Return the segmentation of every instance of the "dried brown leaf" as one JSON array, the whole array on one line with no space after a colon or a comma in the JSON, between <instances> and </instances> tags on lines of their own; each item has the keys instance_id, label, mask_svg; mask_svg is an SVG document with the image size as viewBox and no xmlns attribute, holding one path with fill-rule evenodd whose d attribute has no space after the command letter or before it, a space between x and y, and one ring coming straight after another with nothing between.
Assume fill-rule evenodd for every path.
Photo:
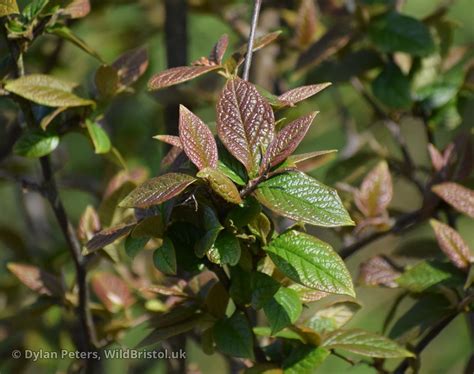
<instances>
[{"instance_id":1,"label":"dried brown leaf","mask_svg":"<svg viewBox=\"0 0 474 374\"><path fill-rule=\"evenodd\" d=\"M434 231L438 243L441 249L447 256L455 266L461 269L467 270L473 260L473 257L469 248L458 232L449 226L439 221L432 219L430 223Z\"/></svg>"},{"instance_id":2,"label":"dried brown leaf","mask_svg":"<svg viewBox=\"0 0 474 374\"><path fill-rule=\"evenodd\" d=\"M474 191L458 184L453 182L447 182L445 183L439 184L432 187L432 191L449 204L457 210L462 213L474 218Z\"/></svg>"},{"instance_id":3,"label":"dried brown leaf","mask_svg":"<svg viewBox=\"0 0 474 374\"><path fill-rule=\"evenodd\" d=\"M200 170L207 167L213 168L217 168L218 158L217 144L210 130L199 117L198 117L181 104L180 108L179 131L179 137L185 153L188 157L197 167Z\"/></svg>"},{"instance_id":4,"label":"dried brown leaf","mask_svg":"<svg viewBox=\"0 0 474 374\"><path fill-rule=\"evenodd\" d=\"M239 78L236 78L228 81L220 95L217 106L217 132L222 142L232 155L244 165L249 173L257 172L260 162L261 154L268 146L273 139L275 134L274 121L274 115L270 106L259 93L255 87L250 83Z\"/></svg>"}]
</instances>

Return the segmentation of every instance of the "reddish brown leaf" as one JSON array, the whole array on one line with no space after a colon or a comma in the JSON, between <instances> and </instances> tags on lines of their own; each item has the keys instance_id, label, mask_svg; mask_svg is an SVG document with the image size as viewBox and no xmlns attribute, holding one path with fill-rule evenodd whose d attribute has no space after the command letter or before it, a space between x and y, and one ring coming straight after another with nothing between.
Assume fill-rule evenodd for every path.
<instances>
[{"instance_id":1,"label":"reddish brown leaf","mask_svg":"<svg viewBox=\"0 0 474 374\"><path fill-rule=\"evenodd\" d=\"M228 35L226 34L225 34L220 37L218 41L214 46L209 56L209 60L214 63L218 65L220 65L222 62L223 57L227 49L229 41Z\"/></svg>"},{"instance_id":2,"label":"reddish brown leaf","mask_svg":"<svg viewBox=\"0 0 474 374\"><path fill-rule=\"evenodd\" d=\"M172 147L169 151L163 158L160 164L161 169L162 168L167 168L169 167L178 160L181 155L184 154L182 148L176 147Z\"/></svg>"},{"instance_id":3,"label":"reddish brown leaf","mask_svg":"<svg viewBox=\"0 0 474 374\"><path fill-rule=\"evenodd\" d=\"M132 305L135 301L126 283L120 278L113 274L101 272L102 273L95 274L92 279L92 287L95 293L98 298L110 312L115 312L118 310L126 308Z\"/></svg>"},{"instance_id":4,"label":"reddish brown leaf","mask_svg":"<svg viewBox=\"0 0 474 374\"><path fill-rule=\"evenodd\" d=\"M262 172L269 167L272 167L277 165L283 161L294 152L297 147L303 139L312 123L318 112L314 112L297 119L286 126L281 130L270 144L265 154L260 170Z\"/></svg>"},{"instance_id":5,"label":"reddish brown leaf","mask_svg":"<svg viewBox=\"0 0 474 374\"><path fill-rule=\"evenodd\" d=\"M444 252L454 265L461 269L467 270L474 259L468 246L464 241L458 232L449 226L441 222L431 218L430 223L434 231L438 243L442 251Z\"/></svg>"},{"instance_id":6,"label":"reddish brown leaf","mask_svg":"<svg viewBox=\"0 0 474 374\"><path fill-rule=\"evenodd\" d=\"M42 270L38 267L26 264L14 263L8 263L7 268L26 286L37 293L43 295L60 297L64 294L64 290L61 281L54 275Z\"/></svg>"},{"instance_id":7,"label":"reddish brown leaf","mask_svg":"<svg viewBox=\"0 0 474 374\"><path fill-rule=\"evenodd\" d=\"M428 144L428 150L433 167L436 171L440 171L445 165L445 161L443 155L439 151L432 143Z\"/></svg>"},{"instance_id":8,"label":"reddish brown leaf","mask_svg":"<svg viewBox=\"0 0 474 374\"><path fill-rule=\"evenodd\" d=\"M312 96L323 90L332 84L329 82L317 84L299 87L288 91L278 97L278 98L283 104L291 106Z\"/></svg>"},{"instance_id":9,"label":"reddish brown leaf","mask_svg":"<svg viewBox=\"0 0 474 374\"><path fill-rule=\"evenodd\" d=\"M171 86L188 81L212 71L218 69L220 66L184 66L169 69L155 75L149 80L148 85L148 90L156 90Z\"/></svg>"},{"instance_id":10,"label":"reddish brown leaf","mask_svg":"<svg viewBox=\"0 0 474 374\"><path fill-rule=\"evenodd\" d=\"M433 192L457 210L462 213L474 218L474 191L458 184L453 182L448 182L439 184L432 187Z\"/></svg>"},{"instance_id":11,"label":"reddish brown leaf","mask_svg":"<svg viewBox=\"0 0 474 374\"><path fill-rule=\"evenodd\" d=\"M121 187L121 186L127 182L131 182L137 185L138 184L142 183L147 179L148 175L148 171L146 169L139 167L141 168L137 168L130 170L123 170L114 175L108 184L106 190L104 194L104 200L106 199Z\"/></svg>"},{"instance_id":12,"label":"reddish brown leaf","mask_svg":"<svg viewBox=\"0 0 474 374\"><path fill-rule=\"evenodd\" d=\"M116 60L112 64L118 73L119 81L122 86L129 86L135 82L143 75L147 68L149 63L148 54L146 48L137 48L132 50L128 51L123 54Z\"/></svg>"},{"instance_id":13,"label":"reddish brown leaf","mask_svg":"<svg viewBox=\"0 0 474 374\"><path fill-rule=\"evenodd\" d=\"M262 36L255 39L254 43L253 52L255 52L263 48L271 43L277 39L281 33L281 31L277 31ZM227 65L228 61L232 60L233 67L241 65L244 61L246 54L247 54L248 44L243 44L237 51L232 54L232 59L226 61L225 65Z\"/></svg>"},{"instance_id":14,"label":"reddish brown leaf","mask_svg":"<svg viewBox=\"0 0 474 374\"><path fill-rule=\"evenodd\" d=\"M63 14L65 14L69 16L69 17L73 19L82 18L86 16L90 13L91 8L89 0L72 0L63 10Z\"/></svg>"},{"instance_id":15,"label":"reddish brown leaf","mask_svg":"<svg viewBox=\"0 0 474 374\"><path fill-rule=\"evenodd\" d=\"M359 190L357 190L354 196L355 203L359 209L365 216L370 217L378 216L384 212L388 206L393 196L393 188L392 181L388 166L386 162L382 161L373 169L369 173L364 179Z\"/></svg>"},{"instance_id":16,"label":"reddish brown leaf","mask_svg":"<svg viewBox=\"0 0 474 374\"><path fill-rule=\"evenodd\" d=\"M179 137L178 136L166 135L156 135L158 136L154 136L153 138L163 142L171 145L180 149L183 149L183 146Z\"/></svg>"},{"instance_id":17,"label":"reddish brown leaf","mask_svg":"<svg viewBox=\"0 0 474 374\"><path fill-rule=\"evenodd\" d=\"M101 227L99 216L97 212L92 205L88 205L80 218L77 231L78 231L78 237L82 242L86 242L92 238L94 234L100 231Z\"/></svg>"},{"instance_id":18,"label":"reddish brown leaf","mask_svg":"<svg viewBox=\"0 0 474 374\"><path fill-rule=\"evenodd\" d=\"M151 206L160 204L178 195L186 189L189 185L193 183L196 179L188 175L179 173L171 173L153 178L144 183L131 192L118 206L123 207L146 208Z\"/></svg>"},{"instance_id":19,"label":"reddish brown leaf","mask_svg":"<svg viewBox=\"0 0 474 374\"><path fill-rule=\"evenodd\" d=\"M376 256L361 264L360 268L359 279L359 283L370 286L380 286L380 285L392 288L396 288L398 286L395 280L401 273L396 270L386 259L381 256Z\"/></svg>"},{"instance_id":20,"label":"reddish brown leaf","mask_svg":"<svg viewBox=\"0 0 474 374\"><path fill-rule=\"evenodd\" d=\"M252 84L239 78L236 78L228 81L220 95L217 106L217 129L219 137L230 153L244 165L249 173L257 172L261 157L261 152L266 149L274 137L274 115L270 106L258 92Z\"/></svg>"},{"instance_id":21,"label":"reddish brown leaf","mask_svg":"<svg viewBox=\"0 0 474 374\"><path fill-rule=\"evenodd\" d=\"M136 223L132 223L130 224L120 224L120 225L105 229L97 233L92 239L87 242L86 247L90 253L94 251L98 250L116 241L116 240L129 234L134 227L135 227Z\"/></svg>"},{"instance_id":22,"label":"reddish brown leaf","mask_svg":"<svg viewBox=\"0 0 474 374\"><path fill-rule=\"evenodd\" d=\"M305 47L309 45L314 39L316 33L317 19L317 11L315 5L314 0L302 0L298 11L298 15L296 25L296 38L297 42L300 47Z\"/></svg>"},{"instance_id":23,"label":"reddish brown leaf","mask_svg":"<svg viewBox=\"0 0 474 374\"><path fill-rule=\"evenodd\" d=\"M322 37L309 47L309 49L302 53L297 62L296 69L300 71L305 70L321 62L336 53L349 43L352 37L353 32L349 25L343 24L335 24L332 28L327 31Z\"/></svg>"},{"instance_id":24,"label":"reddish brown leaf","mask_svg":"<svg viewBox=\"0 0 474 374\"><path fill-rule=\"evenodd\" d=\"M213 168L217 168L218 154L216 142L210 130L199 117L198 117L181 104L180 108L179 131L179 137L185 153L188 157L197 167L200 170L207 167Z\"/></svg>"}]
</instances>

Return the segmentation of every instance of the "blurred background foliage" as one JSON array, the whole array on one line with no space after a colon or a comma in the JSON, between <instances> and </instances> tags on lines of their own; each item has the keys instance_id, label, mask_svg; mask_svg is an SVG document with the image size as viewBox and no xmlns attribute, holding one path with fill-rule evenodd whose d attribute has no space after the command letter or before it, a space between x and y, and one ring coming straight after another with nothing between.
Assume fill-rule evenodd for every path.
<instances>
[{"instance_id":1,"label":"blurred background foliage","mask_svg":"<svg viewBox=\"0 0 474 374\"><path fill-rule=\"evenodd\" d=\"M294 86L331 81L334 85L291 112L295 117L313 110L320 110L315 124L301 146L300 152L338 148L337 156L311 173L329 186L339 184L357 186L379 159L389 154L397 166L403 159L399 147L370 104L357 89L358 83L391 117L397 119L420 178L428 177L423 171L431 168L427 150L428 140L442 150L459 133L471 138L474 110L472 91L474 76L472 61L474 40L473 0L444 1L415 0L399 1L400 13L426 21L438 47L423 44L413 53L389 53L388 59L380 53L385 43L381 31L371 29L366 22L370 16L393 6L390 0L321 0L314 2L314 10L306 10L312 26L301 29L300 1L265 1L261 17L260 32L283 30L278 42L256 53L251 80L270 92L279 94ZM171 90L152 94L146 91L146 83L152 74L167 68L164 1L156 0L92 0L92 10L88 17L70 23L70 28L109 64L125 51L142 46L148 50L150 67L134 87L134 93L125 93L113 99L106 111L105 129L130 168L143 167L153 176L160 172L160 165L166 149L151 136L169 132L177 123L166 123L165 107L178 102L191 106L196 114L212 126L217 89L224 80L219 77L205 77ZM61 272L70 283L73 272L63 240L51 214L40 197L32 193L23 194L19 186L0 179L0 263L0 372L15 367L8 356L11 348L20 344L29 349L47 349L72 348L72 343L63 327L70 315L65 317L58 306L43 312L33 293L21 285L5 267L8 262L29 262L56 273ZM73 222L77 224L87 205L97 206L108 181L118 171L117 166L102 156L95 154L88 139L72 131L64 136L54 156L62 198ZM231 47L239 47L246 39L250 7L248 1L188 0L188 63L206 55L221 34L228 33ZM56 36L41 36L24 58L28 73L47 71L52 75L81 83L86 91L94 91L94 75L101 63L71 43L59 42ZM461 373L473 348L464 316L459 316L422 354L422 373ZM431 256L436 245L429 224L423 224L401 236L388 236L370 245L350 258L347 263L353 275L357 274L359 264L375 254L396 252L403 264L425 256ZM360 287L356 291L363 307L349 325L380 332L389 309L401 290ZM390 212L406 212L420 205L422 197L416 187L393 168L394 196L390 206ZM104 362L104 372L165 373L165 362L117 361ZM207 356L190 340L187 349L190 361L204 373L225 373L225 361L217 355ZM324 373L370 373L376 370L363 365L354 367L332 355L319 370ZM70 363L43 360L22 368L32 373L47 373L66 369ZM10 169L33 175L38 173L37 162L18 158L8 160ZM459 216L458 230L470 247L474 247L473 220ZM7 124L17 108L7 100L0 100L0 120ZM337 248L342 246L341 238L329 231L310 228L314 233ZM131 346L143 332L132 328L119 340ZM144 262L134 263L117 250L124 267L147 266ZM402 315L413 306L413 300L405 299L396 313ZM322 37L328 38L311 52L311 47ZM60 48L56 61L49 59L55 48ZM0 139L4 138L5 126L0 125ZM472 176L466 184L474 188ZM21 8L29 1L18 1Z\"/></svg>"}]
</instances>

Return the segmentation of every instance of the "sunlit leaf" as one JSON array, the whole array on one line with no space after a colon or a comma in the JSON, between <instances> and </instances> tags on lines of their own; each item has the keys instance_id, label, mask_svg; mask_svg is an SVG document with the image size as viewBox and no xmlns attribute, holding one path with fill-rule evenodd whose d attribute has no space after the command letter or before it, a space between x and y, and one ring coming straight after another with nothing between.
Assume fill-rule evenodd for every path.
<instances>
[{"instance_id":1,"label":"sunlit leaf","mask_svg":"<svg viewBox=\"0 0 474 374\"><path fill-rule=\"evenodd\" d=\"M180 108L179 131L179 137L185 153L192 162L196 165L199 170L206 168L217 168L218 153L217 149L217 145L210 130L199 117L198 117L181 104Z\"/></svg>"},{"instance_id":2,"label":"sunlit leaf","mask_svg":"<svg viewBox=\"0 0 474 374\"><path fill-rule=\"evenodd\" d=\"M364 285L371 286L380 286L380 285L388 287L393 288L397 287L397 283L394 280L400 276L400 272L395 269L384 257L380 256L375 256L360 265L359 282Z\"/></svg>"},{"instance_id":3,"label":"sunlit leaf","mask_svg":"<svg viewBox=\"0 0 474 374\"><path fill-rule=\"evenodd\" d=\"M292 230L284 233L273 239L265 249L277 267L289 278L296 282L308 287L325 292L348 295L354 297L355 295L351 277L343 261L330 245L314 237L304 233Z\"/></svg>"},{"instance_id":4,"label":"sunlit leaf","mask_svg":"<svg viewBox=\"0 0 474 374\"><path fill-rule=\"evenodd\" d=\"M253 347L254 346L251 328L246 318L240 311L236 311L230 318L224 319L217 322L213 328L214 339L219 350L223 353L232 356L252 359L254 358Z\"/></svg>"},{"instance_id":5,"label":"sunlit leaf","mask_svg":"<svg viewBox=\"0 0 474 374\"><path fill-rule=\"evenodd\" d=\"M226 85L220 94L217 106L217 131L220 139L231 154L243 164L249 173L255 173L259 165L262 151L266 149L274 137L274 115L270 106L263 98L252 84L239 78L235 78L228 81Z\"/></svg>"},{"instance_id":6,"label":"sunlit leaf","mask_svg":"<svg viewBox=\"0 0 474 374\"><path fill-rule=\"evenodd\" d=\"M330 350L323 347L316 347L312 345L301 345L293 350L283 361L284 374L308 374L313 373L316 368L321 365L330 354Z\"/></svg>"},{"instance_id":7,"label":"sunlit leaf","mask_svg":"<svg viewBox=\"0 0 474 374\"><path fill-rule=\"evenodd\" d=\"M279 214L297 221L305 222L310 224L330 227L332 226L353 225L353 222L348 214L335 190L300 172L295 171L279 174L260 184L256 191L256 196L260 203Z\"/></svg>"},{"instance_id":8,"label":"sunlit leaf","mask_svg":"<svg viewBox=\"0 0 474 374\"><path fill-rule=\"evenodd\" d=\"M11 262L7 264L8 270L16 276L22 283L35 292L41 295L53 296L58 297L62 297L64 293L63 285L60 280L54 275L42 270L38 267L26 264L14 263Z\"/></svg>"},{"instance_id":9,"label":"sunlit leaf","mask_svg":"<svg viewBox=\"0 0 474 374\"><path fill-rule=\"evenodd\" d=\"M40 130L28 130L22 135L16 143L14 147L14 152L19 155L30 158L37 158L45 156L49 154L56 149L59 144L60 140L59 136L53 133Z\"/></svg>"},{"instance_id":10,"label":"sunlit leaf","mask_svg":"<svg viewBox=\"0 0 474 374\"><path fill-rule=\"evenodd\" d=\"M31 101L43 105L55 107L65 107L86 106L95 104L92 100L84 99L75 95L72 91L76 84L62 81L47 75L33 74L31 75L26 75L15 80L9 81L5 84L5 90L6 90Z\"/></svg>"},{"instance_id":11,"label":"sunlit leaf","mask_svg":"<svg viewBox=\"0 0 474 374\"><path fill-rule=\"evenodd\" d=\"M17 14L19 13L19 9L16 0L0 0L0 17L9 16L7 15L13 14Z\"/></svg>"},{"instance_id":12,"label":"sunlit leaf","mask_svg":"<svg viewBox=\"0 0 474 374\"><path fill-rule=\"evenodd\" d=\"M122 224L109 228L103 230L94 235L94 237L87 242L86 247L89 253L93 252L104 247L129 234L136 224L132 223L133 224Z\"/></svg>"},{"instance_id":13,"label":"sunlit leaf","mask_svg":"<svg viewBox=\"0 0 474 374\"><path fill-rule=\"evenodd\" d=\"M444 182L446 183L439 184L432 187L433 192L437 194L441 198L457 210L462 213L474 218L474 191L458 184L453 182Z\"/></svg>"},{"instance_id":14,"label":"sunlit leaf","mask_svg":"<svg viewBox=\"0 0 474 374\"><path fill-rule=\"evenodd\" d=\"M155 75L149 80L148 85L148 90L157 90L174 85L188 81L212 71L221 68L218 66L183 66L169 69Z\"/></svg>"},{"instance_id":15,"label":"sunlit leaf","mask_svg":"<svg viewBox=\"0 0 474 374\"><path fill-rule=\"evenodd\" d=\"M357 329L351 330L337 330L330 334L323 342L323 347L330 349L340 349L365 356L371 357L386 358L414 357L413 353L406 350L395 342L380 335Z\"/></svg>"},{"instance_id":16,"label":"sunlit leaf","mask_svg":"<svg viewBox=\"0 0 474 374\"><path fill-rule=\"evenodd\" d=\"M91 7L89 0L73 0L69 2L69 3L63 10L63 14L67 14L70 18L75 19L82 18L86 16L90 13Z\"/></svg>"},{"instance_id":17,"label":"sunlit leaf","mask_svg":"<svg viewBox=\"0 0 474 374\"><path fill-rule=\"evenodd\" d=\"M153 260L156 268L165 274L171 275L175 275L177 271L177 267L176 254L174 246L172 242L169 238L164 238L163 241L162 246L156 249L153 254Z\"/></svg>"},{"instance_id":18,"label":"sunlit leaf","mask_svg":"<svg viewBox=\"0 0 474 374\"><path fill-rule=\"evenodd\" d=\"M364 179L360 187L354 195L354 200L359 210L367 217L373 217L382 214L387 208L393 197L393 189L392 180L388 166L386 162L382 160L375 168L374 167Z\"/></svg>"},{"instance_id":19,"label":"sunlit leaf","mask_svg":"<svg viewBox=\"0 0 474 374\"><path fill-rule=\"evenodd\" d=\"M430 223L435 233L439 245L442 251L444 252L454 265L461 269L468 269L474 259L468 246L464 241L458 232L449 226L439 221L432 219Z\"/></svg>"},{"instance_id":20,"label":"sunlit leaf","mask_svg":"<svg viewBox=\"0 0 474 374\"><path fill-rule=\"evenodd\" d=\"M118 310L126 308L133 304L135 300L132 295L130 289L124 280L115 275L110 273L101 272L94 275L92 279L92 288L99 299L110 312L117 312Z\"/></svg>"},{"instance_id":21,"label":"sunlit leaf","mask_svg":"<svg viewBox=\"0 0 474 374\"><path fill-rule=\"evenodd\" d=\"M313 96L331 85L331 82L316 84L305 86L298 87L290 90L277 97L278 99L283 105L287 105L292 106L297 103Z\"/></svg>"},{"instance_id":22,"label":"sunlit leaf","mask_svg":"<svg viewBox=\"0 0 474 374\"><path fill-rule=\"evenodd\" d=\"M264 156L260 170L262 172L267 168L272 167L280 163L293 153L305 136L318 112L314 112L297 119L286 126L279 132L270 144Z\"/></svg>"},{"instance_id":23,"label":"sunlit leaf","mask_svg":"<svg viewBox=\"0 0 474 374\"><path fill-rule=\"evenodd\" d=\"M306 323L307 326L321 334L331 332L340 328L349 322L361 307L361 305L353 301L344 301L342 302L337 302L318 309L316 313Z\"/></svg>"},{"instance_id":24,"label":"sunlit leaf","mask_svg":"<svg viewBox=\"0 0 474 374\"><path fill-rule=\"evenodd\" d=\"M90 138L94 146L95 152L97 154L101 154L108 153L111 149L111 143L109 137L105 131L100 125L93 121L87 120L86 125Z\"/></svg>"},{"instance_id":25,"label":"sunlit leaf","mask_svg":"<svg viewBox=\"0 0 474 374\"><path fill-rule=\"evenodd\" d=\"M389 12L373 19L369 27L369 34L372 40L377 47L384 52L405 52L417 56L425 56L434 51L435 45L430 33L429 28L420 21L412 17L395 12Z\"/></svg>"},{"instance_id":26,"label":"sunlit leaf","mask_svg":"<svg viewBox=\"0 0 474 374\"><path fill-rule=\"evenodd\" d=\"M272 335L286 327L296 322L300 315L303 308L297 292L289 288L281 287L271 298L269 301L264 304L263 308L266 316L267 316L271 329Z\"/></svg>"},{"instance_id":27,"label":"sunlit leaf","mask_svg":"<svg viewBox=\"0 0 474 374\"><path fill-rule=\"evenodd\" d=\"M231 203L236 204L240 204L242 201L239 192L233 182L224 174L217 169L205 168L197 174L198 177L206 179L214 192L215 192L225 200Z\"/></svg>"},{"instance_id":28,"label":"sunlit leaf","mask_svg":"<svg viewBox=\"0 0 474 374\"><path fill-rule=\"evenodd\" d=\"M323 165L333 159L337 150L326 150L322 151L317 151L301 154L292 155L288 157L286 161L281 164L277 169L283 169L287 167L294 167L303 172L309 172Z\"/></svg>"},{"instance_id":29,"label":"sunlit leaf","mask_svg":"<svg viewBox=\"0 0 474 374\"><path fill-rule=\"evenodd\" d=\"M144 183L131 192L119 205L121 207L127 207L146 208L150 206L160 204L178 195L186 189L191 184L195 181L195 178L185 174L175 173L169 173L149 180Z\"/></svg>"},{"instance_id":30,"label":"sunlit leaf","mask_svg":"<svg viewBox=\"0 0 474 374\"><path fill-rule=\"evenodd\" d=\"M153 138L178 148L183 149L183 146L179 137L178 136L168 135L157 135L153 137Z\"/></svg>"}]
</instances>

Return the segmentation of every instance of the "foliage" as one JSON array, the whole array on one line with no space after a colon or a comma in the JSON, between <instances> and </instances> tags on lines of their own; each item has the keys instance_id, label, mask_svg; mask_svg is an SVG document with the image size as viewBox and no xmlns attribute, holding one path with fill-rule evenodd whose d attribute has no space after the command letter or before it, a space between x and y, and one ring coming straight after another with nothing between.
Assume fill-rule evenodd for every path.
<instances>
[{"instance_id":1,"label":"foliage","mask_svg":"<svg viewBox=\"0 0 474 374\"><path fill-rule=\"evenodd\" d=\"M266 32L250 43L245 32L238 46L241 1L189 1L189 12L222 18L232 29L206 48L210 52L187 66L175 66L168 47L169 69L158 68L147 48L137 46L113 59L104 47L97 50L76 34L74 25L94 16L88 0L18 2L0 0L5 57L0 68L5 141L0 150L0 176L10 187L21 186L24 198L38 193L50 207L33 214L22 202L30 228L21 233L0 225L0 240L16 252L4 262L9 272L0 283L7 307L1 318L0 337L5 330L5 351L29 349L34 338L55 348L103 353L119 345L140 349L185 349L187 340L197 344L204 354L224 357L232 372L261 373L308 373L336 358L372 370L401 373L424 366L420 353L460 314L473 314L473 253L461 225L471 225L474 212L472 128L466 125L474 90L472 52L453 41L454 28L445 5L421 20L403 12L398 1L361 1L341 6L338 1L318 2L303 0L286 5L264 4L262 12L279 17L282 30L262 25ZM115 113L125 114L119 104L141 96L143 86L164 108L164 121L153 145L134 148L135 132L121 139L111 125ZM86 139L98 165L95 175L81 184L95 197L82 206L76 229L62 190L67 180L57 168L65 152L75 153L73 143ZM302 153L320 123L331 120L324 110L314 111L314 99L331 93L330 108L342 115L345 145L338 153L322 142ZM66 41L86 54L94 67L94 73L81 86L59 74L59 55ZM392 298L383 326L370 328L354 318L366 309L360 295L367 286L384 289L385 300ZM371 113L365 126L354 126L354 117L340 98L347 86L355 91L357 103ZM429 235L429 253L411 249L403 237L411 230ZM88 357L70 359L72 372L97 370L98 360ZM38 214L48 223L51 210L63 237L51 235L50 226L30 224ZM167 152L148 172L139 159L150 157L152 146ZM27 288L28 300L21 304L10 295L15 279ZM406 126L418 126L423 134L415 152L406 135ZM377 248L364 258L359 252L388 235L401 238ZM240 78L242 65L254 55L252 82ZM17 371L32 364L24 360L9 360L5 370ZM168 372L185 372L185 361L166 363ZM52 38L58 43L49 57L40 47ZM345 260L354 255L360 273L354 285L352 264ZM160 20L168 43L171 39L170 19ZM60 247L57 252L39 255L43 243ZM34 55L48 65L44 70L29 63ZM272 70L259 60L273 52ZM400 209L400 183L409 191ZM147 138L156 133L151 124L145 123ZM422 164L414 155L422 152L429 164ZM135 105L132 112L139 117L141 108ZM41 176L33 172L39 160ZM175 50L186 50L187 45L175 45Z\"/></svg>"}]
</instances>

